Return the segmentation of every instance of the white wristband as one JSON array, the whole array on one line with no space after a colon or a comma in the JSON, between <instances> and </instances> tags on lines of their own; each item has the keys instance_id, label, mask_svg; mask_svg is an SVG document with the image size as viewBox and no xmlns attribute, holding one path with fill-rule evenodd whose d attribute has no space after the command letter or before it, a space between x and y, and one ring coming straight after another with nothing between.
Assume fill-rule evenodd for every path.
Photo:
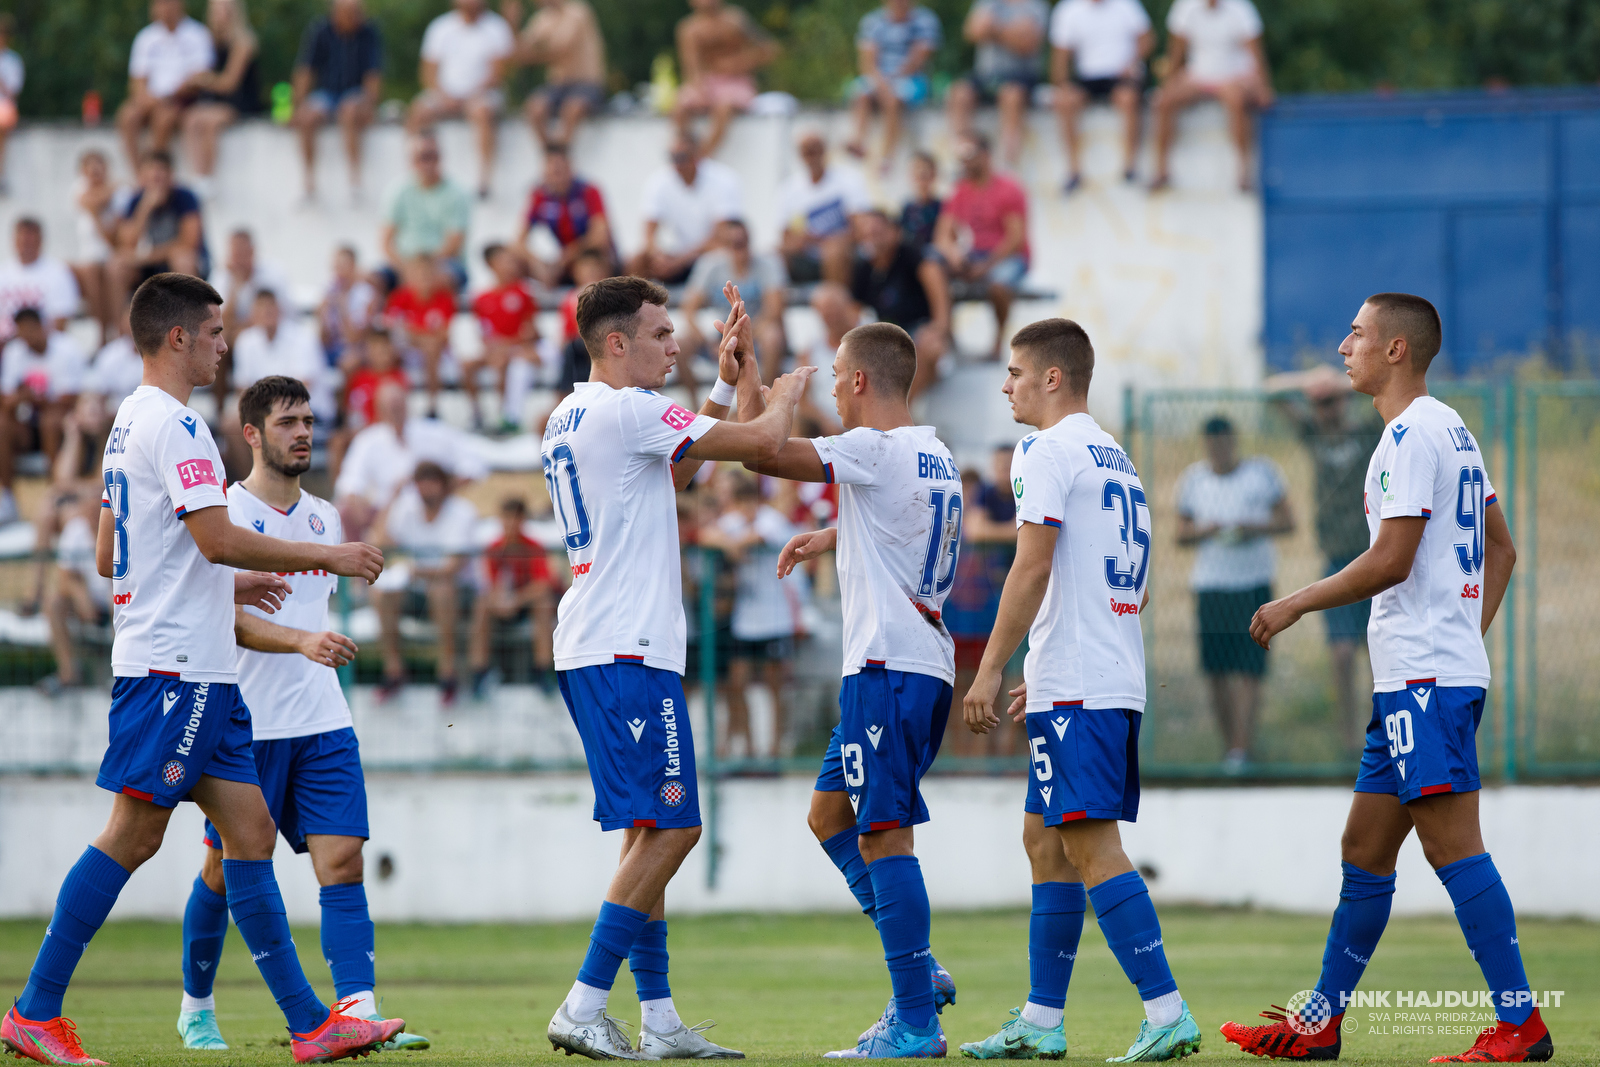
<instances>
[{"instance_id":1,"label":"white wristband","mask_svg":"<svg viewBox=\"0 0 1600 1067\"><path fill-rule=\"evenodd\" d=\"M710 403L725 407L731 407L736 397L736 387L724 381L719 377L710 392L708 399Z\"/></svg>"}]
</instances>

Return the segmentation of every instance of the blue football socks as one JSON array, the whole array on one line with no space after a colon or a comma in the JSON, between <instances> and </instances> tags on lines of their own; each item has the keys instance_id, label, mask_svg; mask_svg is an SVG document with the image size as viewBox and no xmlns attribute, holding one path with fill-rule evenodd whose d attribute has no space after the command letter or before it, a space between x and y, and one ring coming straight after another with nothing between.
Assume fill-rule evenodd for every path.
<instances>
[{"instance_id":1,"label":"blue football socks","mask_svg":"<svg viewBox=\"0 0 1600 1067\"><path fill-rule=\"evenodd\" d=\"M1030 1004L1057 1009L1063 1008L1084 924L1087 898L1084 883L1048 882L1032 886L1032 907L1029 926Z\"/></svg>"},{"instance_id":2,"label":"blue football socks","mask_svg":"<svg viewBox=\"0 0 1600 1067\"><path fill-rule=\"evenodd\" d=\"M1098 922L1110 948L1130 981L1137 987L1142 1000L1148 1002L1176 991L1177 987L1165 957L1159 921L1144 882L1137 871L1130 871L1100 883L1086 892L1094 906Z\"/></svg>"},{"instance_id":3,"label":"blue football socks","mask_svg":"<svg viewBox=\"0 0 1600 1067\"><path fill-rule=\"evenodd\" d=\"M930 907L919 861L915 856L898 855L880 858L868 866L876 907L876 921L890 974L897 1017L912 1029L923 1030L930 1024L935 1013L932 977L929 967L931 918Z\"/></svg>"},{"instance_id":4,"label":"blue football socks","mask_svg":"<svg viewBox=\"0 0 1600 1067\"><path fill-rule=\"evenodd\" d=\"M1344 1012L1385 929L1390 913L1397 875L1377 876L1345 861L1339 903L1333 916L1323 958L1321 975L1315 989L1328 999L1336 1016Z\"/></svg>"},{"instance_id":5,"label":"blue football socks","mask_svg":"<svg viewBox=\"0 0 1600 1067\"><path fill-rule=\"evenodd\" d=\"M329 1015L328 1009L317 997L303 973L291 936L284 906L270 860L249 861L224 858L223 863L227 902L235 922L292 1032L309 1033L321 1025Z\"/></svg>"},{"instance_id":6,"label":"blue football socks","mask_svg":"<svg viewBox=\"0 0 1600 1067\"><path fill-rule=\"evenodd\" d=\"M1514 911L1508 894L1489 854L1484 853L1457 861L1437 869L1436 873L1451 897L1459 925L1493 995L1497 1018L1514 1026L1523 1024L1533 1012L1533 998L1518 947Z\"/></svg>"},{"instance_id":7,"label":"blue football socks","mask_svg":"<svg viewBox=\"0 0 1600 1067\"><path fill-rule=\"evenodd\" d=\"M668 928L666 920L651 920L646 923L634 941L628 957L629 966L635 981L638 999L642 1002L670 998L671 992L668 980L669 959L667 945Z\"/></svg>"},{"instance_id":8,"label":"blue football socks","mask_svg":"<svg viewBox=\"0 0 1600 1067\"><path fill-rule=\"evenodd\" d=\"M183 981L185 994L200 999L212 996L217 967L221 957L229 922L226 896L215 893L197 874L185 910L182 929L183 947Z\"/></svg>"},{"instance_id":9,"label":"blue football socks","mask_svg":"<svg viewBox=\"0 0 1600 1067\"><path fill-rule=\"evenodd\" d=\"M590 987L606 990L611 989L623 959L627 958L645 925L649 922L648 913L607 901L602 903L598 917L591 934L590 946L577 976L579 982Z\"/></svg>"},{"instance_id":10,"label":"blue football socks","mask_svg":"<svg viewBox=\"0 0 1600 1067\"><path fill-rule=\"evenodd\" d=\"M47 1021L61 1015L64 994L74 971L88 943L103 923L131 873L98 849L90 845L68 873L60 889L52 919L22 995L15 1004L15 1011L23 1018L35 1021Z\"/></svg>"},{"instance_id":11,"label":"blue football socks","mask_svg":"<svg viewBox=\"0 0 1600 1067\"><path fill-rule=\"evenodd\" d=\"M319 896L321 911L321 947L334 981L336 999L372 990L375 984L375 948L374 925L370 917L363 883L322 886Z\"/></svg>"},{"instance_id":12,"label":"blue football socks","mask_svg":"<svg viewBox=\"0 0 1600 1067\"><path fill-rule=\"evenodd\" d=\"M843 876L850 890L869 919L876 923L876 906L871 876L859 852L859 834L854 826L821 843L824 850Z\"/></svg>"}]
</instances>

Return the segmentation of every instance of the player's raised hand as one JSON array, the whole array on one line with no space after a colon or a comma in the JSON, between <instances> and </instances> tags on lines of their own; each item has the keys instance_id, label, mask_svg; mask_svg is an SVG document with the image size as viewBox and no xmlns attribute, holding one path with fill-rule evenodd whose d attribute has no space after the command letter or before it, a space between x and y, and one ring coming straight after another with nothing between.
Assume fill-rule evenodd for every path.
<instances>
[{"instance_id":1,"label":"player's raised hand","mask_svg":"<svg viewBox=\"0 0 1600 1067\"><path fill-rule=\"evenodd\" d=\"M338 667L351 662L358 651L358 647L348 636L332 631L318 633L306 632L299 642L299 652L312 662L329 667Z\"/></svg>"},{"instance_id":2,"label":"player's raised hand","mask_svg":"<svg viewBox=\"0 0 1600 1067\"><path fill-rule=\"evenodd\" d=\"M276 575L255 571L236 571L234 578L234 602L239 605L252 606L268 614L274 614L282 605L282 601L293 591L287 581Z\"/></svg>"},{"instance_id":3,"label":"player's raised hand","mask_svg":"<svg viewBox=\"0 0 1600 1067\"><path fill-rule=\"evenodd\" d=\"M812 366L800 366L794 370L777 378L765 395L770 402L775 403L781 402L796 405L804 392L811 376L817 369Z\"/></svg>"},{"instance_id":4,"label":"player's raised hand","mask_svg":"<svg viewBox=\"0 0 1600 1067\"><path fill-rule=\"evenodd\" d=\"M963 701L963 718L969 729L976 734L985 734L1000 723L994 709L995 701L1000 687L1001 679L998 673L979 671Z\"/></svg>"},{"instance_id":5,"label":"player's raised hand","mask_svg":"<svg viewBox=\"0 0 1600 1067\"><path fill-rule=\"evenodd\" d=\"M822 530L805 532L794 536L782 549L777 565L777 576L781 579L791 573L798 564L817 558L826 552L834 549L837 544L837 528L830 527Z\"/></svg>"},{"instance_id":6,"label":"player's raised hand","mask_svg":"<svg viewBox=\"0 0 1600 1067\"><path fill-rule=\"evenodd\" d=\"M715 323L723 337L718 346L718 356L719 378L731 384L737 384L741 371L740 345L741 347L740 328L748 325L748 316L742 312L742 302L735 308L738 312L737 316L731 311L728 321Z\"/></svg>"},{"instance_id":7,"label":"player's raised hand","mask_svg":"<svg viewBox=\"0 0 1600 1067\"><path fill-rule=\"evenodd\" d=\"M330 561L325 568L335 574L364 579L370 584L381 574L383 567L383 553L379 548L362 542L347 542L330 548Z\"/></svg>"},{"instance_id":8,"label":"player's raised hand","mask_svg":"<svg viewBox=\"0 0 1600 1067\"><path fill-rule=\"evenodd\" d=\"M1250 625L1250 635L1263 649L1270 649L1270 642L1273 637L1299 621L1303 614L1289 604L1290 598L1286 597L1268 603L1260 607L1255 614Z\"/></svg>"},{"instance_id":9,"label":"player's raised hand","mask_svg":"<svg viewBox=\"0 0 1600 1067\"><path fill-rule=\"evenodd\" d=\"M1009 707L1008 712L1015 723L1022 723L1026 717L1027 690L1026 681L1008 692L1015 698Z\"/></svg>"}]
</instances>

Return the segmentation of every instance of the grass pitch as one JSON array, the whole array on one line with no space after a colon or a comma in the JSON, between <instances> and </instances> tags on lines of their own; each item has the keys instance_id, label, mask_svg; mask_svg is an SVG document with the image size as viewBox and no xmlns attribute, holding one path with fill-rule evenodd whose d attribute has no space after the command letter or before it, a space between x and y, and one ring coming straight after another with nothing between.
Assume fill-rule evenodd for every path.
<instances>
[{"instance_id":1,"label":"grass pitch","mask_svg":"<svg viewBox=\"0 0 1600 1067\"><path fill-rule=\"evenodd\" d=\"M711 1037L770 1063L815 1063L825 1050L849 1046L882 1009L889 987L875 933L861 916L815 915L672 919L670 943L674 997L686 1022L717 1018ZM378 986L387 1012L433 1040L431 1051L397 1054L415 1067L526 1063L555 1057L543 1036L547 1021L568 988L586 947L588 925L379 926ZM233 1048L225 1053L186 1052L174 1030L181 989L177 923L109 924L92 943L66 1001L88 1051L118 1067L282 1067L289 1062L283 1022L235 930L231 931L216 990L221 1029ZM1315 983L1327 919L1256 912L1165 908L1161 913L1169 960L1204 1034L1203 1059L1258 1063L1222 1041L1215 1028L1229 1018L1241 1021ZM952 1049L995 1030L1027 994L1026 913L936 913L933 923L934 953L956 976L960 999L941 1017ZM1533 987L1566 991L1560 1007L1545 1010L1559 1062L1600 1064L1600 924L1522 921L1519 935ZM1070 1061L1095 1062L1123 1053L1137 1031L1143 1011L1090 917L1074 974L1066 1012ZM1375 990L1473 990L1482 984L1452 917L1393 920L1362 987ZM1406 1020L1382 1009L1351 1009L1361 1031L1346 1037L1341 1061L1360 1064L1413 1064L1470 1047L1474 1027L1417 1007ZM20 991L43 932L43 922L0 922L0 973L11 996ZM312 983L331 1000L331 982L313 928L295 933ZM637 1022L631 980L623 972L611 1002L616 1015Z\"/></svg>"}]
</instances>

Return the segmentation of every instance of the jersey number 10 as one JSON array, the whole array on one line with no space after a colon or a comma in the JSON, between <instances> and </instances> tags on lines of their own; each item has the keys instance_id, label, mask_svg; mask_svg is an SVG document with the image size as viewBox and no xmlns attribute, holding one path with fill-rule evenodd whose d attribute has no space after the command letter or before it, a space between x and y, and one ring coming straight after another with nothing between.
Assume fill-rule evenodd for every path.
<instances>
[{"instance_id":1,"label":"jersey number 10","mask_svg":"<svg viewBox=\"0 0 1600 1067\"><path fill-rule=\"evenodd\" d=\"M562 522L566 548L573 551L581 550L589 545L592 539L592 529L584 503L574 455L569 444L561 442L543 457L543 468L549 495ZM567 492L561 493L563 481Z\"/></svg>"}]
</instances>

